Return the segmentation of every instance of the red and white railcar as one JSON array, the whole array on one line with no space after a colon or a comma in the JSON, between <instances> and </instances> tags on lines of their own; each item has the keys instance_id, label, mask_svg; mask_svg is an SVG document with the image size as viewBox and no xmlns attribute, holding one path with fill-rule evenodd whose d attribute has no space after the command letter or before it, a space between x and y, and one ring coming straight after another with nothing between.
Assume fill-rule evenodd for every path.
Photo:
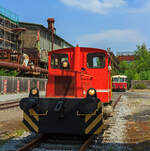
<instances>
[{"instance_id":1,"label":"red and white railcar","mask_svg":"<svg viewBox=\"0 0 150 151\"><path fill-rule=\"evenodd\" d=\"M123 75L116 75L112 76L112 90L115 91L126 91L127 89L127 76Z\"/></svg>"}]
</instances>

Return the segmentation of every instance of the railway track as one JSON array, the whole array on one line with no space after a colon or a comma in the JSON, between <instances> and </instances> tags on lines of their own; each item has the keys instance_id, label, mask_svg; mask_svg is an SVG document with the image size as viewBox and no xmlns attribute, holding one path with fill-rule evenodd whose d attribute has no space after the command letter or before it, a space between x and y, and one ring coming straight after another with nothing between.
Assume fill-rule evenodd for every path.
<instances>
[{"instance_id":1,"label":"railway track","mask_svg":"<svg viewBox=\"0 0 150 151\"><path fill-rule=\"evenodd\" d=\"M117 94L116 92L115 99L116 101L112 104L114 108L112 116L108 117L108 118L105 122L106 127L103 133L97 137L93 136L83 140L79 139L64 139L63 136L60 140L55 137L51 137L51 136L46 139L44 139L34 144L33 142L33 146L28 150L33 151L111 151L109 150L114 151L114 150L121 151L131 151L132 146L141 146L139 142L143 142L146 138L146 136L144 137L139 134L141 133L137 131L137 129L132 133L135 133L134 138L131 134L131 136L128 135L135 129L130 129L130 133L128 133L128 128L134 127L133 128L140 126L135 122L130 122L126 117L133 114L131 108L131 103L135 103L130 100L129 101L128 94L121 93ZM24 146L25 143L19 143L17 142L19 146L14 149L15 150L8 148L12 151L22 151L26 150L28 151L25 147L24 150L17 150L18 147ZM32 140L34 139L29 139L31 140L26 143L32 145L31 141ZM147 139L149 139L149 137L147 134ZM149 151L149 146L147 145L148 150ZM142 130L142 132L145 131L146 130ZM140 129L138 130L141 130L141 126ZM119 95L122 94L122 96ZM136 134L139 133L138 135ZM2 150L3 151L6 149ZM5 150L8 151L10 150Z\"/></svg>"},{"instance_id":2,"label":"railway track","mask_svg":"<svg viewBox=\"0 0 150 151\"><path fill-rule=\"evenodd\" d=\"M92 135L87 138L77 137L66 137L64 136L60 137L44 135L40 135L40 136L34 139L30 142L19 149L16 151L30 151L34 150L38 151L45 150L50 150L65 151L72 150L81 151L85 151L87 150L89 146L95 138L95 137L96 136Z\"/></svg>"},{"instance_id":3,"label":"railway track","mask_svg":"<svg viewBox=\"0 0 150 151\"><path fill-rule=\"evenodd\" d=\"M0 111L3 110L4 110L12 108L20 106L19 105L19 101L11 101L13 102L1 103L0 106Z\"/></svg>"},{"instance_id":4,"label":"railway track","mask_svg":"<svg viewBox=\"0 0 150 151\"><path fill-rule=\"evenodd\" d=\"M102 141L103 143L105 142L106 144L106 140L110 139L109 138L108 134L110 133L109 130L108 125L111 126L115 124L109 121L106 125L106 133L101 134L98 136L92 135L87 138L72 137L68 137L66 138L62 136L61 138L60 135L57 139L57 136L41 136L36 138L30 142L19 149L17 151L37 151L43 150L64 151L72 151L70 150L79 151L83 151L94 150L100 146L101 146ZM121 94L114 103L113 106L114 111L121 98ZM112 118L111 116L110 118Z\"/></svg>"},{"instance_id":5,"label":"railway track","mask_svg":"<svg viewBox=\"0 0 150 151\"><path fill-rule=\"evenodd\" d=\"M113 105L113 116L108 118L105 122L105 126L106 128L104 132L102 137L100 136L97 137L96 142L94 146L92 144L91 147L93 148L97 151L102 150L108 151L110 150L127 151L128 151L128 147L123 143L126 138L125 133L126 135L126 128L125 124L127 123L127 120L123 118L127 115L130 114L130 110L128 105L126 103L127 99L126 101L125 98L121 98L121 96L119 96L119 97L115 103Z\"/></svg>"},{"instance_id":6,"label":"railway track","mask_svg":"<svg viewBox=\"0 0 150 151\"><path fill-rule=\"evenodd\" d=\"M106 127L103 133L98 136L93 136L93 135L87 138L83 138L75 137L65 138L62 136L58 138L53 136L46 137L37 135L31 139L27 141L23 141L27 139L26 138L25 136L22 141L22 139L20 139L20 143L18 142L15 143L17 144L13 147L16 149L11 149L11 151L41 151L41 150L45 151L49 150L50 151L96 151L100 150L106 144L110 142L112 142L113 139L111 137L112 133L112 129L110 128L114 127L115 123L115 122L113 119L113 117L109 117L108 120L107 124L106 122ZM11 102L0 104L0 111L1 109L2 108L7 109L15 107L19 105L19 102L15 101L13 102ZM115 100L117 100L113 103L114 113L119 112L120 112L118 108L120 102L121 96L117 94Z\"/></svg>"}]
</instances>

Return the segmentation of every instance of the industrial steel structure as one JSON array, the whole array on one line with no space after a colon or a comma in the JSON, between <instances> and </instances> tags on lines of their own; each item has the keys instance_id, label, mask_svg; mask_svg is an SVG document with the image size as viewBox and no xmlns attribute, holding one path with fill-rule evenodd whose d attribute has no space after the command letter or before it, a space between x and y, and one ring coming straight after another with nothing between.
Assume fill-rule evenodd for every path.
<instances>
[{"instance_id":1,"label":"industrial steel structure","mask_svg":"<svg viewBox=\"0 0 150 151\"><path fill-rule=\"evenodd\" d=\"M0 6L0 49L17 49L17 45L16 41L17 35L11 30L13 29L17 27L18 27L18 21L19 17L14 13Z\"/></svg>"},{"instance_id":2,"label":"industrial steel structure","mask_svg":"<svg viewBox=\"0 0 150 151\"><path fill-rule=\"evenodd\" d=\"M56 34L56 29L53 27L52 29L51 26L54 26L54 22L50 23L50 18L46 21L48 21L48 28L47 28L40 24L31 23L23 22L19 22L20 27L26 28L26 31L23 32L21 36L23 37L22 40L20 48L23 48L23 50L31 49L32 51L33 49L40 53L40 60L43 61L47 61L48 56L48 52L52 50L52 49L56 50L56 49L72 47L74 46L72 45L66 41L62 38L57 35ZM54 31L51 30L54 28Z\"/></svg>"},{"instance_id":3,"label":"industrial steel structure","mask_svg":"<svg viewBox=\"0 0 150 151\"><path fill-rule=\"evenodd\" d=\"M27 23L19 22L19 17L14 13L0 6L0 68L4 68L5 69L10 70L25 71L31 74L36 73L37 75L37 70L39 75L42 71L42 73L47 74L47 70L41 68L46 68L47 68L47 64L48 52L49 51L62 48L71 47L73 46L57 35L56 34L56 30L54 26L54 21L56 21L52 18L48 18L47 23L48 21L48 28L44 27L43 25L31 23Z\"/></svg>"}]
</instances>

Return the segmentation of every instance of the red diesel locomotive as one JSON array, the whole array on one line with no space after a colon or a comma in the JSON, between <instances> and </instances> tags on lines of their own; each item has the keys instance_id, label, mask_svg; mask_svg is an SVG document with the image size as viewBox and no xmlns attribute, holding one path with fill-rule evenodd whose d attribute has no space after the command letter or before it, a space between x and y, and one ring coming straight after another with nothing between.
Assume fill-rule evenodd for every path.
<instances>
[{"instance_id":1,"label":"red diesel locomotive","mask_svg":"<svg viewBox=\"0 0 150 151\"><path fill-rule=\"evenodd\" d=\"M112 90L115 91L126 91L127 89L127 76L123 75L116 75L112 76Z\"/></svg>"},{"instance_id":2,"label":"red diesel locomotive","mask_svg":"<svg viewBox=\"0 0 150 151\"><path fill-rule=\"evenodd\" d=\"M102 110L103 103L109 103L111 99L111 63L109 53L106 51L101 49L80 47L77 47L61 49L52 51L48 53L48 80L46 90L46 97L44 98L39 97L39 92L37 88L32 88L30 91L29 97L21 99L20 106L23 111L23 123L26 128L31 131L38 133L64 134L79 135L89 135L93 134L97 135L102 131L103 127L103 108Z\"/></svg>"}]
</instances>

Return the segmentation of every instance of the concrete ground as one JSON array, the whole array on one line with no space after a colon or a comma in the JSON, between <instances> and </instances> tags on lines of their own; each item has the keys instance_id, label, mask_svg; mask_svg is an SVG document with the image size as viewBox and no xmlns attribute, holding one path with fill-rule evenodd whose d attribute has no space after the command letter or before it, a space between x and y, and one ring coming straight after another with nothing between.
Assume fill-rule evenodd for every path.
<instances>
[{"instance_id":1,"label":"concrete ground","mask_svg":"<svg viewBox=\"0 0 150 151\"><path fill-rule=\"evenodd\" d=\"M14 100L15 101L20 99L24 97L28 97L29 95L29 93L17 93L19 94L15 93L13 94L8 94L0 95L0 102L5 101L3 102L7 101L11 101ZM45 96L45 91L41 91L40 94L40 96Z\"/></svg>"},{"instance_id":2,"label":"concrete ground","mask_svg":"<svg viewBox=\"0 0 150 151\"><path fill-rule=\"evenodd\" d=\"M16 131L22 129L24 129L22 124L23 114L22 110L18 107L15 107L15 108L3 110L1 111L0 109L0 142L4 140L6 140ZM24 97L28 97L29 94L27 93L22 93L18 94L10 94L0 95L0 104L3 103L11 101L18 101L22 98ZM45 96L45 92L43 90L41 93L40 91L40 96Z\"/></svg>"},{"instance_id":3,"label":"concrete ground","mask_svg":"<svg viewBox=\"0 0 150 151\"><path fill-rule=\"evenodd\" d=\"M124 98L127 99L129 108L130 108L131 113L132 114L127 116L124 118L128 121L126 124L126 134L124 142L129 146L130 150L131 151L150 151L150 90L134 90L127 92L124 94Z\"/></svg>"}]
</instances>

